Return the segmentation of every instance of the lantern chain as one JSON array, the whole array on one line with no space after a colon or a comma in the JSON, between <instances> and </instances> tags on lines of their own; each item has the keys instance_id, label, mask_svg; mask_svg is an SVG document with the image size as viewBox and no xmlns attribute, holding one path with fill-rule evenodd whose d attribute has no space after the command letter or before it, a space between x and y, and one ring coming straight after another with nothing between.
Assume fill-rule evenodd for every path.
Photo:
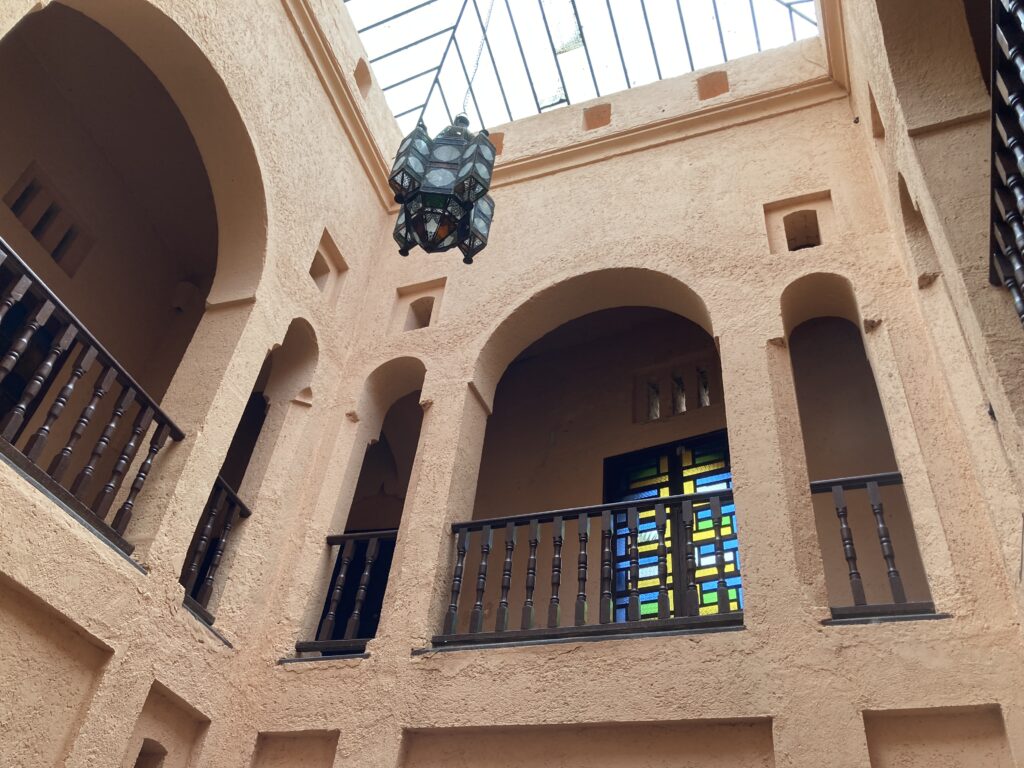
<instances>
[{"instance_id":1,"label":"lantern chain","mask_svg":"<svg viewBox=\"0 0 1024 768\"><path fill-rule=\"evenodd\" d=\"M462 106L462 112L464 115L467 111L472 89L472 84L478 72L481 58L487 39L487 33L491 20L495 4L495 0L490 0L489 8L483 23L481 39L474 61L471 73L467 82L467 87Z\"/></svg>"}]
</instances>

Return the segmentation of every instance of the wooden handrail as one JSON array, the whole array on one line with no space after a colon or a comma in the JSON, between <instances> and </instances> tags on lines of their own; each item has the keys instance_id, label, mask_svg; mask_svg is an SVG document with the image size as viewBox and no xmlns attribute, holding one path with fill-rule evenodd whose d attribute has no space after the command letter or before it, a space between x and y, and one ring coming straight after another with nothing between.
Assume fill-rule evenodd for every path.
<instances>
[{"instance_id":1,"label":"wooden handrail","mask_svg":"<svg viewBox=\"0 0 1024 768\"><path fill-rule=\"evenodd\" d=\"M381 530L363 531L348 533L330 535L326 537L327 546L336 546L341 545L348 541L353 541L373 539L388 540L397 538L398 529L379 529Z\"/></svg>"},{"instance_id":2,"label":"wooden handrail","mask_svg":"<svg viewBox=\"0 0 1024 768\"><path fill-rule=\"evenodd\" d=\"M831 492L834 487L840 487L846 490L853 490L867 487L869 483L874 483L879 486L898 485L903 483L901 472L893 472L881 473L822 480L810 482L810 489L812 494Z\"/></svg>"},{"instance_id":3,"label":"wooden handrail","mask_svg":"<svg viewBox=\"0 0 1024 768\"><path fill-rule=\"evenodd\" d=\"M486 527L494 529L505 526L510 523L516 526L527 525L533 521L546 522L553 520L557 517L570 518L585 515L589 517L599 517L605 511L616 512L625 511L631 508L648 508L657 504L671 506L687 501L694 503L718 498L724 502L733 500L733 490L724 490L659 497L557 510L453 523L451 529L454 534L463 531L479 531Z\"/></svg>"}]
</instances>

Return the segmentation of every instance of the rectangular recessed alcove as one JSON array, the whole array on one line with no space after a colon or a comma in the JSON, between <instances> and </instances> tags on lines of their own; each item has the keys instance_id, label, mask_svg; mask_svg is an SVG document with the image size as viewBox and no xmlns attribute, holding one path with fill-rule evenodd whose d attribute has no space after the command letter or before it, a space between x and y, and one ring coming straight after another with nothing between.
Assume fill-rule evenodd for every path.
<instances>
[{"instance_id":1,"label":"rectangular recessed alcove","mask_svg":"<svg viewBox=\"0 0 1024 768\"><path fill-rule=\"evenodd\" d=\"M775 254L797 251L818 246L827 243L835 230L835 216L830 190L826 190L794 196L764 204L764 211L767 237L770 253Z\"/></svg>"},{"instance_id":2,"label":"rectangular recessed alcove","mask_svg":"<svg viewBox=\"0 0 1024 768\"><path fill-rule=\"evenodd\" d=\"M397 288L397 297L391 320L391 327L393 332L415 331L436 324L440 305L447 279L443 277L436 279Z\"/></svg>"},{"instance_id":3,"label":"rectangular recessed alcove","mask_svg":"<svg viewBox=\"0 0 1024 768\"><path fill-rule=\"evenodd\" d=\"M771 720L766 718L725 721L700 720L657 723L607 723L592 725L478 728L410 731L405 734L402 768L532 768L557 765L561 768L681 768L771 768L775 767Z\"/></svg>"},{"instance_id":4,"label":"rectangular recessed alcove","mask_svg":"<svg viewBox=\"0 0 1024 768\"><path fill-rule=\"evenodd\" d=\"M207 717L158 681L154 681L134 727L121 768L188 768L192 766L210 721Z\"/></svg>"},{"instance_id":5,"label":"rectangular recessed alcove","mask_svg":"<svg viewBox=\"0 0 1024 768\"><path fill-rule=\"evenodd\" d=\"M877 768L1013 768L1014 762L1011 755L1001 711L997 705L985 706L949 707L929 709L864 711L864 720L871 766Z\"/></svg>"},{"instance_id":6,"label":"rectangular recessed alcove","mask_svg":"<svg viewBox=\"0 0 1024 768\"><path fill-rule=\"evenodd\" d=\"M604 103L585 108L583 112L583 128L588 131L609 125L611 121L612 108L610 103Z\"/></svg>"},{"instance_id":7,"label":"rectangular recessed alcove","mask_svg":"<svg viewBox=\"0 0 1024 768\"><path fill-rule=\"evenodd\" d=\"M728 75L725 70L718 70L699 76L697 79L698 100L703 101L728 93L730 89Z\"/></svg>"},{"instance_id":8,"label":"rectangular recessed alcove","mask_svg":"<svg viewBox=\"0 0 1024 768\"><path fill-rule=\"evenodd\" d=\"M309 730L290 732L265 732L259 734L255 753L251 768L330 768L334 763L339 734L336 730L327 731Z\"/></svg>"},{"instance_id":9,"label":"rectangular recessed alcove","mask_svg":"<svg viewBox=\"0 0 1024 768\"><path fill-rule=\"evenodd\" d=\"M66 618L0 575L0 647L7 662L0 667L0 723L4 724L0 737L0 766L62 765L79 728L111 650Z\"/></svg>"}]
</instances>

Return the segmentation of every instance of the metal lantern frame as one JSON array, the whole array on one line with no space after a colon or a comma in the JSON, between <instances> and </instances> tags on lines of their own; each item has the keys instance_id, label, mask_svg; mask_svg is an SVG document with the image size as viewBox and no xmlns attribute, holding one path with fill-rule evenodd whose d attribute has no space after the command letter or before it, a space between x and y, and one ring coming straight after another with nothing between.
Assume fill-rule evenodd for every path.
<instances>
[{"instance_id":1,"label":"metal lantern frame","mask_svg":"<svg viewBox=\"0 0 1024 768\"><path fill-rule=\"evenodd\" d=\"M393 235L403 257L417 245L428 253L443 252L458 246L465 264L471 264L474 258L487 244L494 213L494 201L487 195L492 177L496 151L485 129L475 134L468 129L469 121L465 115L458 115L453 123L431 140L422 122L402 141L389 177L389 184L402 208L397 219Z\"/></svg>"}]
</instances>

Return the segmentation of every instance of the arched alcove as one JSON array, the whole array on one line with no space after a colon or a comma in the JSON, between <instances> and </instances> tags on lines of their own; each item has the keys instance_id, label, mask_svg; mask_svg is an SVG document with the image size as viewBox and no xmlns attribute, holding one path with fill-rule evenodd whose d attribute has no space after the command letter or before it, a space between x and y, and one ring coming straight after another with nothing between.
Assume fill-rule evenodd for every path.
<instances>
[{"instance_id":1,"label":"arched alcove","mask_svg":"<svg viewBox=\"0 0 1024 768\"><path fill-rule=\"evenodd\" d=\"M837 275L818 273L799 278L784 291L781 300L814 511L829 601L835 616L873 612L920 612L930 608L930 594L883 407L863 342L856 299L849 281Z\"/></svg>"},{"instance_id":2,"label":"arched alcove","mask_svg":"<svg viewBox=\"0 0 1024 768\"><path fill-rule=\"evenodd\" d=\"M420 399L426 368L417 358L403 357L383 363L368 376L356 413L360 413L359 435L366 443L365 451L353 453L353 460L358 459L358 472L345 518L344 532L328 537L332 563L315 629L315 641L299 642L298 651L315 651L325 655L359 653L365 649L366 642L375 636L380 619L406 497L410 486L423 417Z\"/></svg>"},{"instance_id":3,"label":"arched alcove","mask_svg":"<svg viewBox=\"0 0 1024 768\"><path fill-rule=\"evenodd\" d=\"M241 522L260 510L258 502L276 467L285 475L297 465L290 449L302 436L305 417L312 403L312 382L319 356L315 332L306 319L296 318L291 322L283 339L265 358L232 439L184 560L180 577L188 596L186 603L209 623L213 622L213 610L236 556L233 549L249 538L248 523L243 527ZM279 521L256 520L255 528L267 532ZM233 543L230 551L227 546L229 535Z\"/></svg>"}]
</instances>

